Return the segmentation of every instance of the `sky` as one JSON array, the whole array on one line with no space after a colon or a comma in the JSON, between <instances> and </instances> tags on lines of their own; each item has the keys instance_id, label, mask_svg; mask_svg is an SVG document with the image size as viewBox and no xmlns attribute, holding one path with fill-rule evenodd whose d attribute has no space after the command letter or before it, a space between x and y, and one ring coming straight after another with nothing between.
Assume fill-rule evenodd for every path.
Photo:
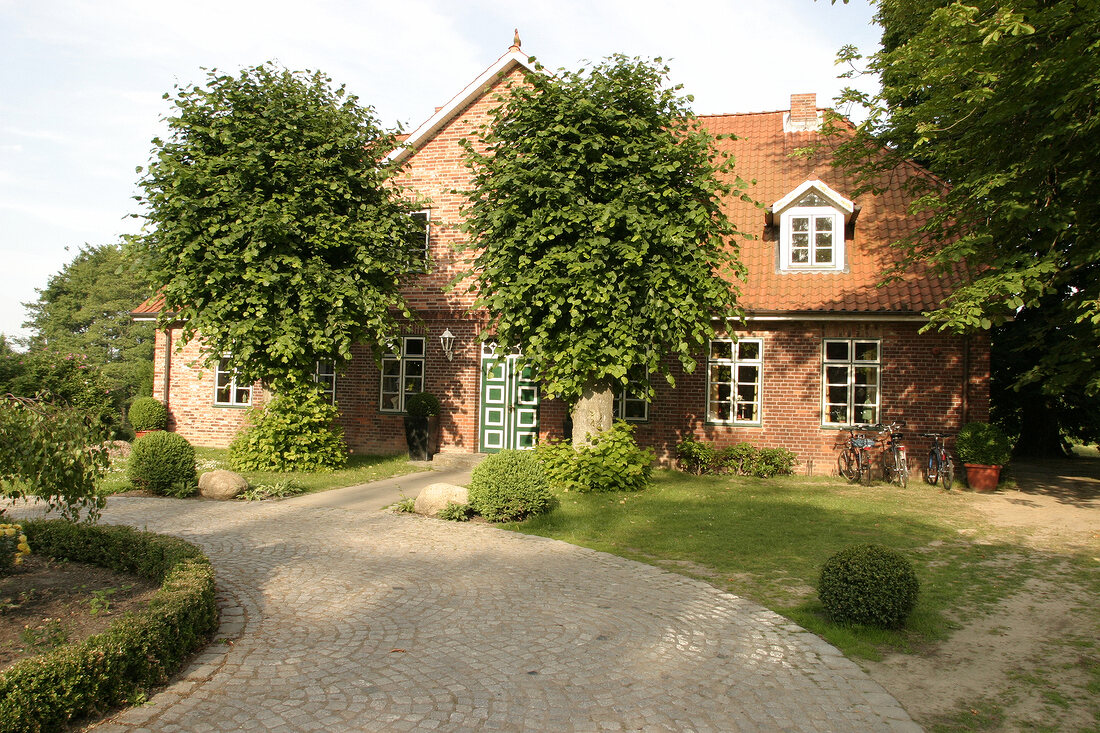
<instances>
[{"instance_id":1,"label":"sky","mask_svg":"<svg viewBox=\"0 0 1100 733\"><path fill-rule=\"evenodd\" d=\"M561 0L546 1L500 0L193 0L169 3L158 0L0 0L0 263L0 333L26 337L24 305L86 245L110 244L141 230L136 168L149 162L152 138L164 134L169 102L162 97L176 86L203 82L203 67L232 71L273 60L288 68L322 70L372 107L384 126L414 129L506 51L518 26L524 50L550 69L570 68L614 54L663 58L671 67L673 80L694 96L696 114L787 110L791 93L816 92L819 105L827 105L848 81L837 79L836 53L843 44L857 45L865 54L875 51L879 35L867 0L831 3L824 0Z\"/></svg>"}]
</instances>

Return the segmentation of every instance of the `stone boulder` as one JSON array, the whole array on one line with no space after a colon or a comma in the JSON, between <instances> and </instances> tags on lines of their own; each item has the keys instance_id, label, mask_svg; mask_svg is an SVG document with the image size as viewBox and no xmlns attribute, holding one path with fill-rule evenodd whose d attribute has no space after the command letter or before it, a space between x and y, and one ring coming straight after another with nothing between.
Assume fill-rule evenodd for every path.
<instances>
[{"instance_id":1,"label":"stone boulder","mask_svg":"<svg viewBox=\"0 0 1100 733\"><path fill-rule=\"evenodd\" d=\"M419 514L430 516L435 516L450 503L463 504L469 504L468 491L466 487L445 483L434 483L425 487L415 499L414 511Z\"/></svg>"},{"instance_id":2,"label":"stone boulder","mask_svg":"<svg viewBox=\"0 0 1100 733\"><path fill-rule=\"evenodd\" d=\"M239 474L226 470L216 470L203 473L199 478L199 492L204 497L219 500L230 500L234 499L248 488L248 482Z\"/></svg>"}]
</instances>

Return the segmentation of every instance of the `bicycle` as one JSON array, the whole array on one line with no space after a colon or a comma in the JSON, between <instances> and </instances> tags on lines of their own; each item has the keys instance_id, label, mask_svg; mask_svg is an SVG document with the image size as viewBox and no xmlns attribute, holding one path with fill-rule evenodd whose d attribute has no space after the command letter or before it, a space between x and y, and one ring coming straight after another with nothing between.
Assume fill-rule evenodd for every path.
<instances>
[{"instance_id":1,"label":"bicycle","mask_svg":"<svg viewBox=\"0 0 1100 733\"><path fill-rule=\"evenodd\" d=\"M946 434L936 433L924 433L920 436L934 439L929 454L926 468L925 479L927 483L934 485L939 481L945 490L950 490L954 479L954 466L950 455L941 439L950 437Z\"/></svg>"},{"instance_id":2,"label":"bicycle","mask_svg":"<svg viewBox=\"0 0 1100 733\"><path fill-rule=\"evenodd\" d=\"M883 432L888 432L883 451L883 480L888 483L896 481L903 489L908 486L909 473L906 446L900 442L905 438L900 431L905 425L905 421L899 422L895 421L887 425L880 426Z\"/></svg>"},{"instance_id":3,"label":"bicycle","mask_svg":"<svg viewBox=\"0 0 1100 733\"><path fill-rule=\"evenodd\" d=\"M872 426L863 425L850 427L848 439L841 445L842 451L838 457L838 473L850 481L861 481L865 484L870 484L872 480L870 450L876 443L875 439L861 435L855 435L857 430L864 431L871 430Z\"/></svg>"}]
</instances>

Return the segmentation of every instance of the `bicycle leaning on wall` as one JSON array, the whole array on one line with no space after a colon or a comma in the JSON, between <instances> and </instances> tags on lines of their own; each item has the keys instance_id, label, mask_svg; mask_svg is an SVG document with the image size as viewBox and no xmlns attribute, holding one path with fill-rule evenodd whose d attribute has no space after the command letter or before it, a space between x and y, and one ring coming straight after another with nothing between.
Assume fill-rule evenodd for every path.
<instances>
[{"instance_id":1,"label":"bicycle leaning on wall","mask_svg":"<svg viewBox=\"0 0 1100 733\"><path fill-rule=\"evenodd\" d=\"M900 429L906 425L904 421L899 422L895 421L887 425L880 426L882 431L888 434L885 440L882 459L883 465L883 480L888 483L895 482L903 488L907 487L909 475L906 446L902 442L904 437Z\"/></svg>"},{"instance_id":2,"label":"bicycle leaning on wall","mask_svg":"<svg viewBox=\"0 0 1100 733\"><path fill-rule=\"evenodd\" d=\"M929 484L934 485L939 481L945 490L950 490L954 480L954 469L953 462L942 439L950 437L946 434L936 433L923 433L920 437L929 437L933 439L926 466L925 479Z\"/></svg>"},{"instance_id":3,"label":"bicycle leaning on wall","mask_svg":"<svg viewBox=\"0 0 1100 733\"><path fill-rule=\"evenodd\" d=\"M848 438L840 445L841 451L838 457L838 473L851 481L861 481L865 484L870 484L872 480L870 450L876 444L876 440L861 433L857 435L857 431L866 431L873 430L873 426L863 425L858 425L850 427Z\"/></svg>"}]
</instances>

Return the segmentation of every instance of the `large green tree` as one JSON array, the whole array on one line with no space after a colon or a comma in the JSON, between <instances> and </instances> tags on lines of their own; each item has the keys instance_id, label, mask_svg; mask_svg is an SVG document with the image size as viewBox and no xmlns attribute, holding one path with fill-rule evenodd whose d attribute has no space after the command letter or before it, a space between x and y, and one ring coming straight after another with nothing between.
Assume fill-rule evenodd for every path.
<instances>
[{"instance_id":1,"label":"large green tree","mask_svg":"<svg viewBox=\"0 0 1100 733\"><path fill-rule=\"evenodd\" d=\"M883 47L866 61L866 70L879 76L882 86L876 95L847 91L841 99L862 104L869 115L853 139L841 147L837 162L872 179L879 172L915 159L937 174L939 180L915 178L918 210L926 215L923 226L901 243L910 261L922 260L963 277L960 287L931 316L932 327L962 332L996 328L994 348L1017 362L999 378L1025 390L1016 397L1046 417L1022 420L1025 430L1054 420L1073 435L1096 438L1095 430L1070 418L1089 411L1065 409L1065 399L1100 407L1100 181L1095 160L1100 146L1100 4L1078 0L877 0L876 22L883 28ZM856 64L861 60L853 48L845 48L841 57ZM1023 446L1036 445L1043 437L1037 434L1020 440Z\"/></svg>"},{"instance_id":2,"label":"large green tree","mask_svg":"<svg viewBox=\"0 0 1100 733\"><path fill-rule=\"evenodd\" d=\"M577 72L529 73L496 108L479 141L467 141L467 158L473 174L465 225L477 254L470 275L471 287L490 314L493 338L505 348L520 347L550 393L574 405L574 439L583 441L586 428L610 426L611 388L636 380L649 390L651 377L663 373L671 381L665 356L673 354L689 372L713 330L711 317L734 315L740 265L735 253L736 230L720 208L722 198L731 195L731 162L716 152L713 138L697 123L689 107L690 99L668 84L668 68L662 64L618 56Z\"/></svg>"},{"instance_id":3,"label":"large green tree","mask_svg":"<svg viewBox=\"0 0 1100 733\"><path fill-rule=\"evenodd\" d=\"M152 292L149 284L134 267L119 244L83 247L69 264L49 279L46 287L37 290L38 300L25 304L29 317L24 326L33 330L26 343L32 352L47 348L53 351L82 355L85 362L98 368L110 389L122 403L140 394L151 394L153 345L152 324L132 321L129 313Z\"/></svg>"},{"instance_id":4,"label":"large green tree","mask_svg":"<svg viewBox=\"0 0 1100 733\"><path fill-rule=\"evenodd\" d=\"M393 184L384 158L396 145L393 135L382 130L370 110L320 72L292 72L267 64L232 75L208 70L205 85L181 86L169 95L175 110L167 119L169 136L154 140L154 156L141 181L148 231L139 241L140 255L165 298L164 319L182 322L184 341L202 335L210 361L229 353L242 379L260 379L274 385L308 382L318 359L348 360L354 343L382 344L397 331L395 315L410 315L399 291L400 278L414 265L402 247L415 223L408 214L418 207Z\"/></svg>"}]
</instances>

